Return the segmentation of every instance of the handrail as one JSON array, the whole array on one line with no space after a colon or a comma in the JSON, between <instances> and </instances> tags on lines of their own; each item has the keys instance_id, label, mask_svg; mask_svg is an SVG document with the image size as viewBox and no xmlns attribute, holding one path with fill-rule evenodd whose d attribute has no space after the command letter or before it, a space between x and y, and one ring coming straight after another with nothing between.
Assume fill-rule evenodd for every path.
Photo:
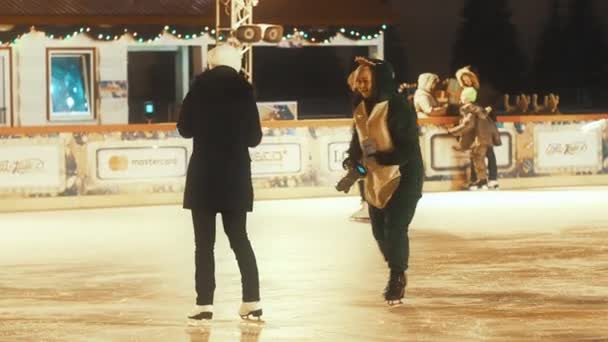
<instances>
[{"instance_id":1,"label":"handrail","mask_svg":"<svg viewBox=\"0 0 608 342\"><path fill-rule=\"evenodd\" d=\"M176 123L161 123L159 124L141 124L119 125L63 125L41 126L7 127L0 127L0 135L27 135L84 132L95 132L99 133L110 132L158 131L172 131L176 129ZM580 121L591 121L604 119L608 119L608 113L599 113L595 114L542 115L540 115L498 116L498 122L557 122ZM320 119L316 120L295 120L273 121L263 121L261 126L269 128L325 127L340 127L352 125L352 119ZM418 120L419 125L447 125L456 123L459 117L453 116L438 117L422 118Z\"/></svg>"}]
</instances>

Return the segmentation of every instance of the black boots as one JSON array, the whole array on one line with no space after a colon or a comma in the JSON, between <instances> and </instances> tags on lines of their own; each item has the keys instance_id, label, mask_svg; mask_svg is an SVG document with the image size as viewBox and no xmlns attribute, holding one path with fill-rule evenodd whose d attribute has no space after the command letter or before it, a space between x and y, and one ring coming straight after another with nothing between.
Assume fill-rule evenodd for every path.
<instances>
[{"instance_id":1,"label":"black boots","mask_svg":"<svg viewBox=\"0 0 608 342\"><path fill-rule=\"evenodd\" d=\"M389 279L386 287L384 291L384 297L389 305L402 304L401 298L404 298L405 289L407 282L406 276L404 272L395 272L391 271Z\"/></svg>"}]
</instances>

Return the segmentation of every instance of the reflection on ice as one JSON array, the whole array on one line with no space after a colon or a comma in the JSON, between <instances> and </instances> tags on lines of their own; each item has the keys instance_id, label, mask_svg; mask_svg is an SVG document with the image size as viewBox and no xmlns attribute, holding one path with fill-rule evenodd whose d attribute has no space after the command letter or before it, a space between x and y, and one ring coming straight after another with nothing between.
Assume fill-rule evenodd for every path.
<instances>
[{"instance_id":1,"label":"reflection on ice","mask_svg":"<svg viewBox=\"0 0 608 342\"><path fill-rule=\"evenodd\" d=\"M608 315L608 222L605 211L606 189L564 191L425 194L410 232L412 255L404 306L388 308L380 297L387 275L367 225L348 221L348 217L358 206L358 198L326 199L258 203L250 219L250 237L258 255L265 322L243 322L237 313L240 302L240 277L227 241L219 234L216 248L217 278L214 320L204 327L187 327L185 315L193 304L193 240L189 215L178 207L137 208L58 212L3 214L0 218L0 341L254 341L505 341L548 340L555 341L602 340L608 337L605 319Z\"/></svg>"}]
</instances>

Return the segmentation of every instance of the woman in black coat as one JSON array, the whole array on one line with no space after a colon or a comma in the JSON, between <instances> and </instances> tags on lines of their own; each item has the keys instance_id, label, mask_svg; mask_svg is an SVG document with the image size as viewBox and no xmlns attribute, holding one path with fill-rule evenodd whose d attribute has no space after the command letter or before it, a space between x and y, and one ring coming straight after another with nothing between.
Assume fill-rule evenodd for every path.
<instances>
[{"instance_id":1,"label":"woman in black coat","mask_svg":"<svg viewBox=\"0 0 608 342\"><path fill-rule=\"evenodd\" d=\"M193 151L188 168L183 207L191 210L194 225L196 249L195 254L197 305L189 318L193 320L212 319L215 278L214 250L215 236L215 218L217 213L221 213L225 233L236 256L242 279L243 303L239 311L240 316L261 316L258 269L255 256L246 232L246 215L253 207L253 190L251 176L251 161L248 148L258 146L262 137L259 115L252 87L238 72L241 67L241 55L239 50L229 45L220 45L209 53L210 68L197 77L183 103L177 129L184 138L194 138Z\"/></svg>"}]
</instances>

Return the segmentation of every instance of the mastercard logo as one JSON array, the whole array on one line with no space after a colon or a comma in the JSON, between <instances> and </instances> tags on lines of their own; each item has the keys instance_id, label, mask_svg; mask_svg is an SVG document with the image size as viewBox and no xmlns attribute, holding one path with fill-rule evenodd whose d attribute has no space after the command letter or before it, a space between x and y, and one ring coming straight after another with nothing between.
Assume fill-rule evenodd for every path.
<instances>
[{"instance_id":1,"label":"mastercard logo","mask_svg":"<svg viewBox=\"0 0 608 342\"><path fill-rule=\"evenodd\" d=\"M128 169L128 165L129 161L127 157L125 156L111 156L108 162L109 168L113 171L124 171Z\"/></svg>"}]
</instances>

